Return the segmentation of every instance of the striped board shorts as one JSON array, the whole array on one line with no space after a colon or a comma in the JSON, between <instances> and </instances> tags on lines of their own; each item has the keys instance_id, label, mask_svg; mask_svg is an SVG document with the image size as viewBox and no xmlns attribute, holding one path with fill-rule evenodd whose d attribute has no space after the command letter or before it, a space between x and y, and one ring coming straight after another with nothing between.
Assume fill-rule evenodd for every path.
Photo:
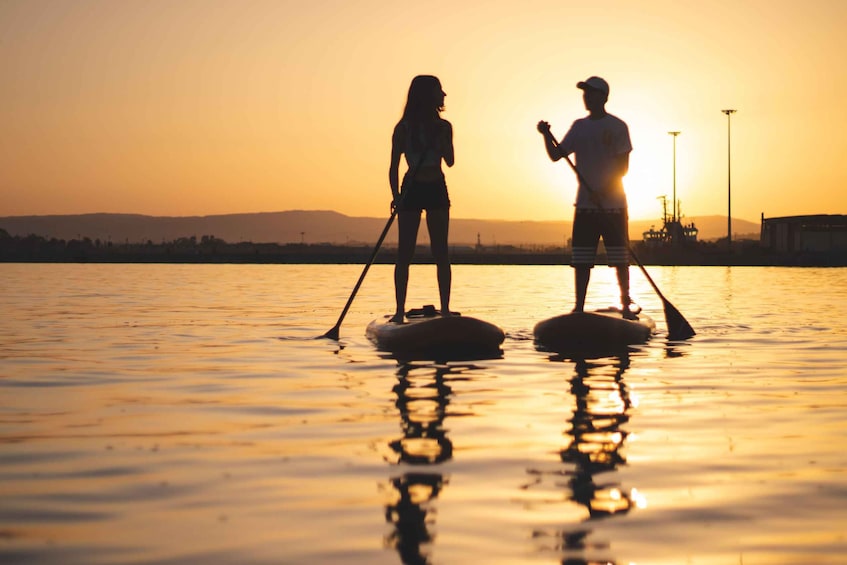
<instances>
[{"instance_id":1,"label":"striped board shorts","mask_svg":"<svg viewBox=\"0 0 847 565\"><path fill-rule=\"evenodd\" d=\"M578 208L574 215L572 239L573 251L571 265L576 266L586 266L593 267L595 263L597 247L602 236L609 266L629 266L628 243L628 217L625 209L598 210Z\"/></svg>"}]
</instances>

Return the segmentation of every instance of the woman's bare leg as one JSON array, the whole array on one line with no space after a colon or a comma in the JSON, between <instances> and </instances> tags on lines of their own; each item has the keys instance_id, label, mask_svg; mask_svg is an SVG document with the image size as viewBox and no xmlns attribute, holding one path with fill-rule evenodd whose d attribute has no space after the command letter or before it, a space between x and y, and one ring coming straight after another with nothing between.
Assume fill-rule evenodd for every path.
<instances>
[{"instance_id":1,"label":"woman's bare leg","mask_svg":"<svg viewBox=\"0 0 847 565\"><path fill-rule=\"evenodd\" d=\"M450 301L452 276L448 243L449 219L449 208L434 210L428 210L426 219L431 243L431 250L436 263L437 271L437 279L439 290L441 310L443 316L450 315L449 305Z\"/></svg>"},{"instance_id":2,"label":"woman's bare leg","mask_svg":"<svg viewBox=\"0 0 847 565\"><path fill-rule=\"evenodd\" d=\"M397 216L398 224L398 251L394 274L396 307L394 316L390 320L399 323L403 322L405 314L405 307L410 265L414 255L421 214L419 210L399 211Z\"/></svg>"}]
</instances>

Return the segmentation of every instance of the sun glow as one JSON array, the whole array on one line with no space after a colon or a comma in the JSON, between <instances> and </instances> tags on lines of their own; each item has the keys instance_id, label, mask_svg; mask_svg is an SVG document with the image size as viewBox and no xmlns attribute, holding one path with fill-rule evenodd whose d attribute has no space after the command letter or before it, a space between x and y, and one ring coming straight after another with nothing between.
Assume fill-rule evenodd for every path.
<instances>
[{"instance_id":1,"label":"sun glow","mask_svg":"<svg viewBox=\"0 0 847 565\"><path fill-rule=\"evenodd\" d=\"M56 13L45 0L0 3L0 32L10 47L0 52L0 73L13 87L0 91L0 215L112 212L182 215L330 208L353 217L381 215L387 210L387 169L391 129L400 116L409 80L418 72L438 75L448 94L444 116L455 125L456 166L446 173L457 218L548 220L571 217L576 184L566 164L548 162L535 126L539 119L549 121L558 140L585 111L576 82L596 73L610 82L608 110L628 123L634 148L626 181L632 219L660 219L662 196L673 199L673 142L667 131L682 130L677 143L677 196L686 215L721 214L727 207L727 119L721 108L738 108L732 119L732 212L739 218L844 211L846 168L837 166L845 144L829 130L847 119L839 97L847 84L845 68L832 53L845 52L844 3L824 2L815 11L787 0L767 2L769 19L751 34L748 22L761 20L762 10L754 1L727 13L661 0L636 3L617 1L598 30L594 6L549 1L523 12L504 0L491 0L482 12L474 5L438 0L429 8L440 17L422 20L413 4L389 10L374 0L308 5L285 2L236 3L208 0L199 12L195 3L176 3L164 18L156 2L73 1ZM823 77L813 93L808 92L807 76ZM796 186L803 186L804 198L796 198Z\"/></svg>"},{"instance_id":2,"label":"sun glow","mask_svg":"<svg viewBox=\"0 0 847 565\"><path fill-rule=\"evenodd\" d=\"M657 187L653 173L647 164L640 165L633 162L629 172L624 179L624 183L629 209L629 217L635 220L660 219L662 212L660 199L663 192Z\"/></svg>"},{"instance_id":3,"label":"sun glow","mask_svg":"<svg viewBox=\"0 0 847 565\"><path fill-rule=\"evenodd\" d=\"M610 109L628 123L633 150L630 156L629 170L624 179L624 186L627 194L630 218L638 220L656 219L661 220L663 211L661 200L662 196L668 197L668 211L671 212L671 207L673 184L673 154L672 137L666 133L670 128L664 125L668 120L661 109L654 107L655 102L646 97L645 93L634 86L632 92L623 92L619 108ZM681 163L681 150L677 156L677 166Z\"/></svg>"}]
</instances>

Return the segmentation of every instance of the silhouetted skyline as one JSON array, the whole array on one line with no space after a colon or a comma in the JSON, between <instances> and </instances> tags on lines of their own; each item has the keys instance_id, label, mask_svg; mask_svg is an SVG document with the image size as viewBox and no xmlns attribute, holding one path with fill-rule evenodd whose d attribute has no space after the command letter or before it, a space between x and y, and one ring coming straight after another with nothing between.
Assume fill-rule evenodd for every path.
<instances>
[{"instance_id":1,"label":"silhouetted skyline","mask_svg":"<svg viewBox=\"0 0 847 565\"><path fill-rule=\"evenodd\" d=\"M25 236L30 234L69 240L87 237L93 240L124 242L168 241L186 237L213 236L231 242L250 241L258 243L293 243L374 244L386 220L379 217L352 217L330 211L285 211L273 213L175 217L109 214L89 214L81 215L0 217L0 227L12 235ZM451 222L451 245L564 245L570 237L571 220L539 222L453 218ZM726 219L720 216L686 219L697 222L701 241L725 237ZM632 241L640 241L642 232L653 226L662 227L658 220L631 221L630 229ZM736 233L758 237L760 224L733 218ZM396 229L392 229L386 239L387 243L397 243ZM427 241L426 231L422 230L419 244Z\"/></svg>"}]
</instances>

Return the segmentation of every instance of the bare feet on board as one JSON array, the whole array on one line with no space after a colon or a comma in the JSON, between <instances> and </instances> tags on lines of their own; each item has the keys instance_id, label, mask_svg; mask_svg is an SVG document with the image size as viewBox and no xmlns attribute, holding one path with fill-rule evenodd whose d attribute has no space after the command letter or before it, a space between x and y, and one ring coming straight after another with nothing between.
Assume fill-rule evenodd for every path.
<instances>
[{"instance_id":1,"label":"bare feet on board","mask_svg":"<svg viewBox=\"0 0 847 565\"><path fill-rule=\"evenodd\" d=\"M629 301L629 303L622 308L622 315L624 319L633 320L638 320L638 314L643 310L639 305Z\"/></svg>"}]
</instances>

